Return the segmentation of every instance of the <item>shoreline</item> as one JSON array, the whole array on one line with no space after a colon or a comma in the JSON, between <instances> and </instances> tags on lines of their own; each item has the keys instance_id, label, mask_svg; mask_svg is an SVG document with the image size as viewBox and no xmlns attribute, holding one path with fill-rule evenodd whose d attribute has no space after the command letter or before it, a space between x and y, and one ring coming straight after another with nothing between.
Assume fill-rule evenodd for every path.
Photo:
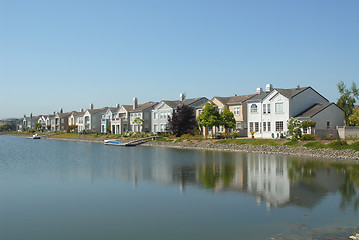
<instances>
[{"instance_id":1,"label":"shoreline","mask_svg":"<svg viewBox=\"0 0 359 240\"><path fill-rule=\"evenodd\" d=\"M352 150L348 149L338 150L326 148L319 148L315 149L304 147L292 147L284 145L273 146L267 145L257 145L243 144L239 145L235 144L224 144L212 142L193 142L189 141L183 142L149 141L140 145L140 146L153 147L164 147L177 149L200 150L220 151L253 153L272 154L281 154L302 157L323 158L327 158L337 162L342 162L359 163L359 151ZM71 141L102 143L106 139L100 138L88 138L79 136L68 138L60 138L49 136L42 136L42 139L47 139L69 141ZM15 135L11 134L7 136L28 137L27 135ZM130 141L130 139L121 139L122 142Z\"/></svg>"}]
</instances>

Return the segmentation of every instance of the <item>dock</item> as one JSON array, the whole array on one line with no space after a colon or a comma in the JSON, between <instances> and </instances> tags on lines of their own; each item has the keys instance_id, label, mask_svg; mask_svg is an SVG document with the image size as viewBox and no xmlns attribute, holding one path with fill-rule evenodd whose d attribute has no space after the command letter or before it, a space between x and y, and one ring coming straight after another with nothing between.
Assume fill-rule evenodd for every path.
<instances>
[{"instance_id":1,"label":"dock","mask_svg":"<svg viewBox=\"0 0 359 240\"><path fill-rule=\"evenodd\" d=\"M108 142L104 142L105 145L122 146L136 146L144 143L150 141L155 140L155 139L160 137L156 136L151 136L153 137L148 137L135 140L124 143L122 143L117 140L111 141L110 139Z\"/></svg>"}]
</instances>

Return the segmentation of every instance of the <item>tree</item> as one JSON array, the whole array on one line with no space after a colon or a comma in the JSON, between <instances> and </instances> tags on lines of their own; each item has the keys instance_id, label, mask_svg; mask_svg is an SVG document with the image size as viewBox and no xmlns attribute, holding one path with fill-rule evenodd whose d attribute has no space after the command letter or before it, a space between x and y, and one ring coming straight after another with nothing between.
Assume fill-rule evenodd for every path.
<instances>
[{"instance_id":1,"label":"tree","mask_svg":"<svg viewBox=\"0 0 359 240\"><path fill-rule=\"evenodd\" d=\"M35 123L35 130L41 130L42 128L42 124L40 123Z\"/></svg>"},{"instance_id":2,"label":"tree","mask_svg":"<svg viewBox=\"0 0 359 240\"><path fill-rule=\"evenodd\" d=\"M8 131L13 130L13 126L9 124L5 124L0 126L0 131Z\"/></svg>"},{"instance_id":3,"label":"tree","mask_svg":"<svg viewBox=\"0 0 359 240\"><path fill-rule=\"evenodd\" d=\"M287 134L290 136L294 139L299 139L302 135L302 133L300 127L300 121L298 119L292 118L288 120L287 127Z\"/></svg>"},{"instance_id":4,"label":"tree","mask_svg":"<svg viewBox=\"0 0 359 240\"><path fill-rule=\"evenodd\" d=\"M304 130L302 131L306 132L308 128L314 128L316 124L316 122L315 121L305 120L307 121L303 121L300 123L300 127Z\"/></svg>"},{"instance_id":5,"label":"tree","mask_svg":"<svg viewBox=\"0 0 359 240\"><path fill-rule=\"evenodd\" d=\"M352 115L349 116L349 125L352 126L359 126L359 108L358 108L354 110Z\"/></svg>"},{"instance_id":6,"label":"tree","mask_svg":"<svg viewBox=\"0 0 359 240\"><path fill-rule=\"evenodd\" d=\"M217 127L221 125L222 121L221 122L221 117L214 104L215 103L207 103L204 108L200 115L198 117L198 125L201 126L211 128L215 126Z\"/></svg>"},{"instance_id":7,"label":"tree","mask_svg":"<svg viewBox=\"0 0 359 240\"><path fill-rule=\"evenodd\" d=\"M225 131L226 133L229 128L235 128L236 126L236 121L234 117L234 114L230 111L229 110L227 106L225 106L223 110L222 110L220 114L221 120L221 124L225 129Z\"/></svg>"},{"instance_id":8,"label":"tree","mask_svg":"<svg viewBox=\"0 0 359 240\"><path fill-rule=\"evenodd\" d=\"M177 106L176 110L173 111L172 117L168 115L168 122L170 131L175 134L178 137L192 130L196 127L197 124L195 116L194 109L191 107L186 106L188 105L180 105L182 106Z\"/></svg>"},{"instance_id":9,"label":"tree","mask_svg":"<svg viewBox=\"0 0 359 240\"><path fill-rule=\"evenodd\" d=\"M145 120L139 117L136 117L133 122L133 124L139 126L143 126L145 121ZM140 129L137 130L140 131Z\"/></svg>"},{"instance_id":10,"label":"tree","mask_svg":"<svg viewBox=\"0 0 359 240\"><path fill-rule=\"evenodd\" d=\"M345 121L345 122L348 126L349 122L349 116L353 114L354 105L356 101L359 97L359 90L354 82L353 81L352 85L350 89L346 87L345 82L341 81L337 84L338 90L338 91L341 95L337 102L337 105L344 111Z\"/></svg>"}]
</instances>

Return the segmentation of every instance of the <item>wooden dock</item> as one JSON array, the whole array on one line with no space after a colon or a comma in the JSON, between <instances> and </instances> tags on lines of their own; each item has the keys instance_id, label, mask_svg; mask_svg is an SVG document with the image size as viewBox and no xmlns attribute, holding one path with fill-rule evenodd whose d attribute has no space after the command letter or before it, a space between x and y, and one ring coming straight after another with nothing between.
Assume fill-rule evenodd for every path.
<instances>
[{"instance_id":1,"label":"wooden dock","mask_svg":"<svg viewBox=\"0 0 359 240\"><path fill-rule=\"evenodd\" d=\"M105 145L122 146L136 146L144 143L150 141L154 140L160 137L154 136L151 137L143 138L131 141L124 143L105 142L104 143Z\"/></svg>"}]
</instances>

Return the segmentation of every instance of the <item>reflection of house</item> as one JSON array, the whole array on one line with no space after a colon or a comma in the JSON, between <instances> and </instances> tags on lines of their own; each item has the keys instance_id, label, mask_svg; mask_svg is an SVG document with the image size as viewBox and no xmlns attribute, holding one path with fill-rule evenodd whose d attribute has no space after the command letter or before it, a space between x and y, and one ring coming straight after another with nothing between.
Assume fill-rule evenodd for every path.
<instances>
[{"instance_id":1,"label":"reflection of house","mask_svg":"<svg viewBox=\"0 0 359 240\"><path fill-rule=\"evenodd\" d=\"M176 101L172 101L162 100L152 111L152 124L151 131L154 132L164 132L168 131L168 117L171 117L173 112L178 106L185 105L189 107L194 108L194 112L196 107L208 101L208 99L204 97L188 99L185 99L185 95L184 94L180 94L180 99Z\"/></svg>"}]
</instances>

